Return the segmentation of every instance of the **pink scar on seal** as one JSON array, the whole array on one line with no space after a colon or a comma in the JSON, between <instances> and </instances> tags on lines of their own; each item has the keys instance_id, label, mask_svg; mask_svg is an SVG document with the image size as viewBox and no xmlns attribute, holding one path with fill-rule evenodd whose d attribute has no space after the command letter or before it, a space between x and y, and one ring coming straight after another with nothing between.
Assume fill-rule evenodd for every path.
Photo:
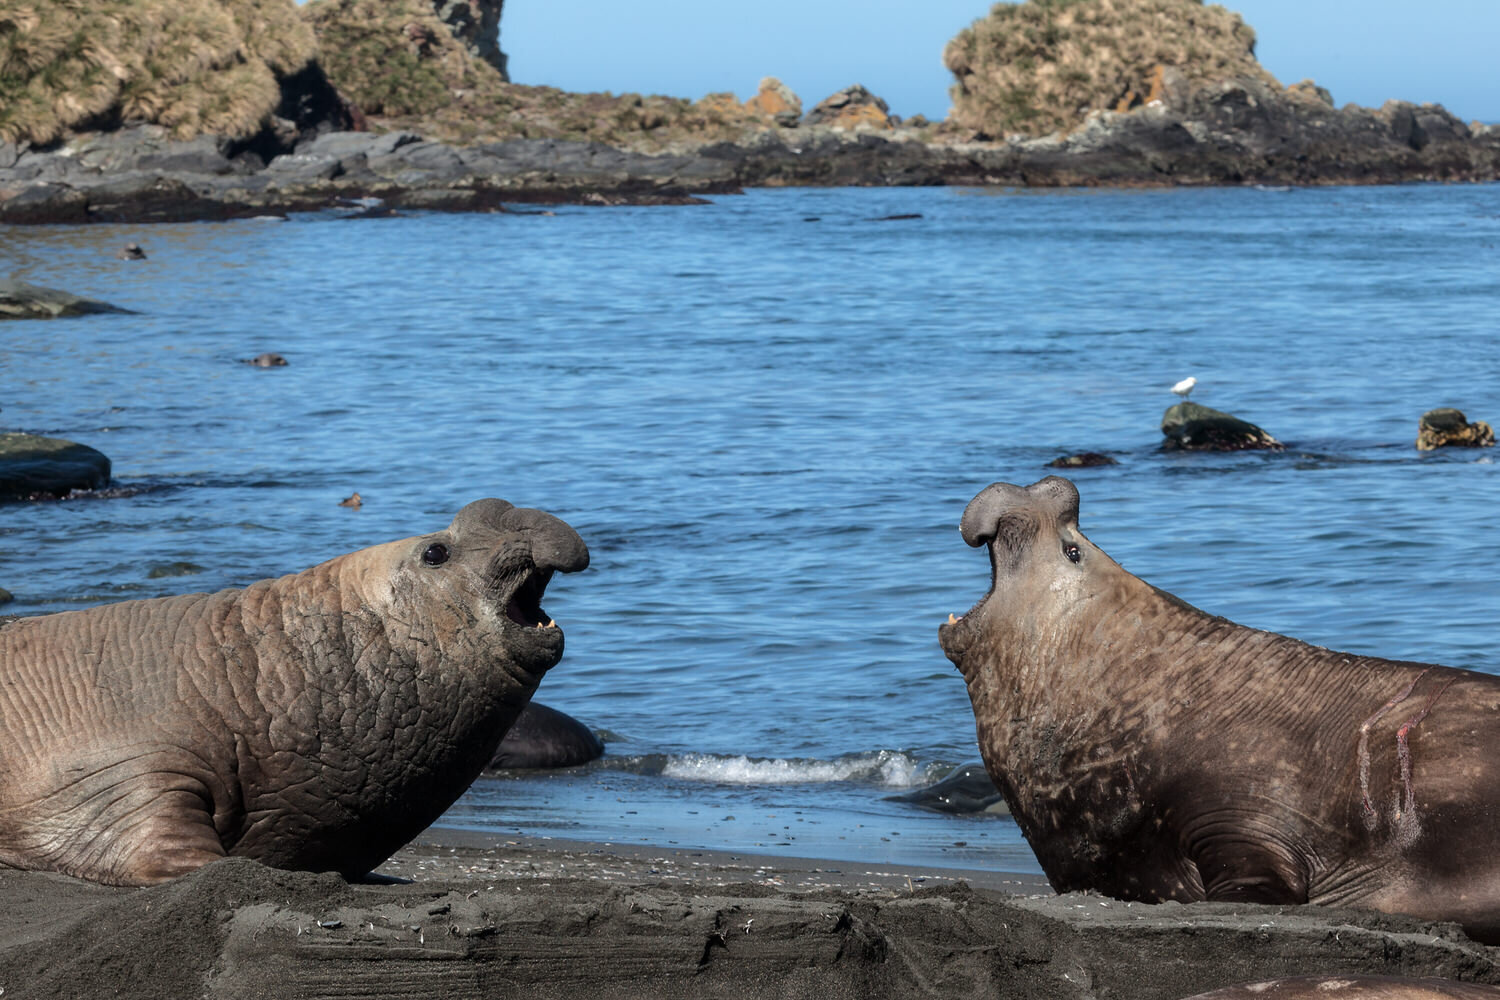
<instances>
[{"instance_id":1,"label":"pink scar on seal","mask_svg":"<svg viewBox=\"0 0 1500 1000\"><path fill-rule=\"evenodd\" d=\"M1430 667L1419 672L1404 689L1388 701L1360 726L1358 752L1363 809L1367 828L1374 829L1378 822L1378 815L1370 799L1369 790L1369 760L1368 741L1370 728L1388 712L1407 698L1430 669ZM1397 753L1404 793L1402 804L1397 813L1397 818L1415 806L1411 775L1411 759L1408 739L1410 731L1423 721L1437 700L1456 678L1451 678L1438 689L1418 713L1406 721L1397 731Z\"/></svg>"}]
</instances>

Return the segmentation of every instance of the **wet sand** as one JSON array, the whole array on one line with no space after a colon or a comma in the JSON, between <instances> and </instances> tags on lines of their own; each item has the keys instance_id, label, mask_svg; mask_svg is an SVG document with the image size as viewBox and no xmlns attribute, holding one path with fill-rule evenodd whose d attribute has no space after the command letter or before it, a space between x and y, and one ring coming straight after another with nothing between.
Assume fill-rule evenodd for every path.
<instances>
[{"instance_id":1,"label":"wet sand","mask_svg":"<svg viewBox=\"0 0 1500 1000\"><path fill-rule=\"evenodd\" d=\"M4 1000L20 997L351 997L724 998L873 997L1180 998L1238 982L1297 974L1346 973L1427 976L1500 984L1500 951L1471 942L1454 926L1353 910L1213 904L1128 904L1091 895L1055 896L1033 876L885 866L687 850L505 838L435 828L396 855L367 884L350 884L334 875L282 872L235 858L150 890L101 887L55 875L0 871L0 982Z\"/></svg>"}]
</instances>

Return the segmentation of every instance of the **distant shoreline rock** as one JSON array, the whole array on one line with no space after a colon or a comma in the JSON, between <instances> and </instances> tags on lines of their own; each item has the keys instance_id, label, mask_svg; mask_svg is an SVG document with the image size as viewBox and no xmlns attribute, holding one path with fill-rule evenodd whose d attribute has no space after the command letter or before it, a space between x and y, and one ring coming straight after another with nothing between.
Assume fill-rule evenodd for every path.
<instances>
[{"instance_id":1,"label":"distant shoreline rock","mask_svg":"<svg viewBox=\"0 0 1500 1000\"><path fill-rule=\"evenodd\" d=\"M593 142L556 139L514 139L463 146L431 141L414 132L330 132L299 141L269 161L213 136L178 142L156 125L82 136L49 150L0 146L0 224L173 222L228 219L345 207L357 199L379 198L386 208L439 211L497 211L507 203L572 204L688 204L752 187L889 186L1139 187L1254 185L1397 184L1417 181L1486 182L1500 180L1500 126L1472 130L1438 106L1393 103L1378 111L1277 97L1248 83L1232 82L1200 93L1186 112L1150 106L1126 112L1096 112L1074 133L988 142L941 141L930 127L855 130L836 126L762 127L743 141L700 144L672 152L645 152Z\"/></svg>"},{"instance_id":2,"label":"distant shoreline rock","mask_svg":"<svg viewBox=\"0 0 1500 1000\"><path fill-rule=\"evenodd\" d=\"M684 204L753 187L840 186L1137 187L1500 181L1500 126L1466 125L1441 107L1393 101L1378 109L1335 105L1330 93L1309 80L1284 88L1254 60L1254 31L1228 11L1191 0L1087 0L999 5L953 39L945 57L957 80L951 121L899 120L882 99L855 83L803 111L801 98L770 76L748 102L724 92L694 100L656 95L569 92L508 82L498 40L502 0L434 4L431 0L316 0L301 8L287 0L235 0L220 7L193 2L223 22L222 45L199 51L202 73L158 62L194 53L177 44L189 27L172 19L169 32L122 32L110 18L85 6L50 29L28 22L17 37L63 58L92 40L108 40L125 76L93 95L84 76L32 71L27 84L49 98L0 108L0 224L180 222L328 210L379 198L380 210L499 211L507 204ZM167 16L162 0L131 0L135 13ZM239 67L236 44L256 57ZM235 99L215 112L211 96ZM74 108L64 121L47 109Z\"/></svg>"}]
</instances>

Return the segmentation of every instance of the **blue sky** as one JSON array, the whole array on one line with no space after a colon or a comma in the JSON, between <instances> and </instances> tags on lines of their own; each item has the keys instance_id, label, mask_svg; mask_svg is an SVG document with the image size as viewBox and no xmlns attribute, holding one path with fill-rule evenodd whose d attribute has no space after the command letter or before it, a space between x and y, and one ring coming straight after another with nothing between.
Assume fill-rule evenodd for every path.
<instances>
[{"instance_id":1,"label":"blue sky","mask_svg":"<svg viewBox=\"0 0 1500 1000\"><path fill-rule=\"evenodd\" d=\"M856 81L886 99L896 115L945 116L951 76L940 63L943 45L964 26L989 11L988 0L768 0L747 5L698 0L506 0L500 35L514 81L580 90L655 93L694 98L713 91L732 90L743 100L754 93L762 76L778 76L798 93L806 107ZM1500 121L1500 0L1247 0L1227 4L1257 30L1259 61L1284 84L1310 77L1329 89L1339 105L1350 102L1377 107L1388 98L1440 103L1465 120Z\"/></svg>"}]
</instances>

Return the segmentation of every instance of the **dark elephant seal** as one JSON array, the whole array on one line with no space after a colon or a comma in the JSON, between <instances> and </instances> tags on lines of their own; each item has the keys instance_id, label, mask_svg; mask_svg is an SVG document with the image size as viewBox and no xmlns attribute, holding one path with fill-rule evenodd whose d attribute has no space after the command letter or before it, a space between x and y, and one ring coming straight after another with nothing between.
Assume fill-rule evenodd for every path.
<instances>
[{"instance_id":1,"label":"dark elephant seal","mask_svg":"<svg viewBox=\"0 0 1500 1000\"><path fill-rule=\"evenodd\" d=\"M1357 975L1329 975L1286 978L1231 986L1195 996L1188 1000L1500 1000L1500 987L1490 985L1426 977L1417 978Z\"/></svg>"},{"instance_id":2,"label":"dark elephant seal","mask_svg":"<svg viewBox=\"0 0 1500 1000\"><path fill-rule=\"evenodd\" d=\"M593 731L573 717L544 705L531 701L509 728L488 765L489 769L526 769L571 767L599 758L604 753L604 744Z\"/></svg>"},{"instance_id":3,"label":"dark elephant seal","mask_svg":"<svg viewBox=\"0 0 1500 1000\"><path fill-rule=\"evenodd\" d=\"M1092 890L1129 900L1210 900L1351 905L1461 923L1477 939L1500 942L1500 732L1500 678L1446 667L1335 652L1206 614L1126 572L1079 532L1077 490L1067 479L1048 477L1027 488L994 483L967 505L960 528L966 542L989 549L993 580L989 593L965 615L939 628L940 645L966 678L981 754L1055 890Z\"/></svg>"},{"instance_id":4,"label":"dark elephant seal","mask_svg":"<svg viewBox=\"0 0 1500 1000\"><path fill-rule=\"evenodd\" d=\"M585 569L588 549L569 525L547 514L489 498L466 505L443 531L359 550L300 573L234 590L122 603L11 622L0 633L0 864L125 885L155 884L229 854L279 867L363 875L437 818L476 778L545 672L561 658L564 637L538 604L553 573Z\"/></svg>"},{"instance_id":5,"label":"dark elephant seal","mask_svg":"<svg viewBox=\"0 0 1500 1000\"><path fill-rule=\"evenodd\" d=\"M890 801L901 801L938 812L953 814L1003 813L1007 811L1003 798L982 764L973 763L958 766L939 782L904 793L886 797Z\"/></svg>"}]
</instances>

